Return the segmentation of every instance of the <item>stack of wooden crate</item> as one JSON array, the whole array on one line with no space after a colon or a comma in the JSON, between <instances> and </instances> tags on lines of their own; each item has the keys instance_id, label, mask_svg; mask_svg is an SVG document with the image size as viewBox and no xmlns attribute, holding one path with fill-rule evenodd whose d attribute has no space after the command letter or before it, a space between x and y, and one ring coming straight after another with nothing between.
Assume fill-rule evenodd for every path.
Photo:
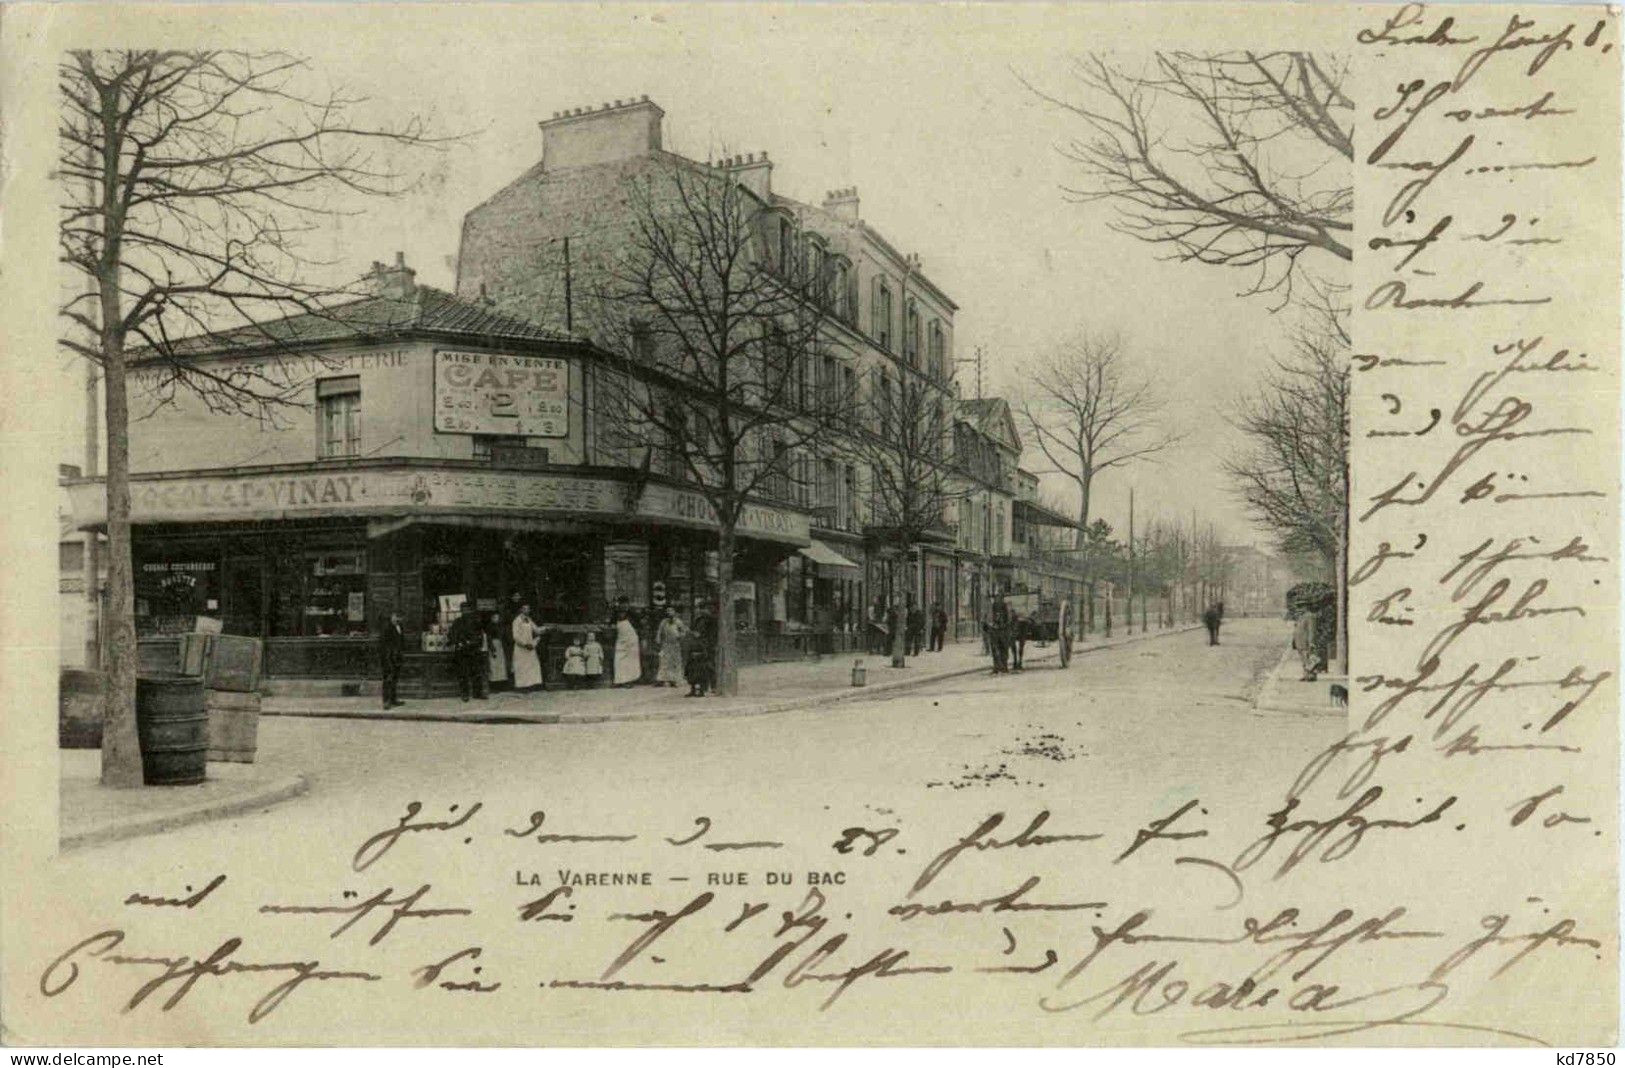
<instances>
[{"instance_id":1,"label":"stack of wooden crate","mask_svg":"<svg viewBox=\"0 0 1625 1068\"><path fill-rule=\"evenodd\" d=\"M183 641L181 655L183 671L192 671L195 662L188 657L190 644L202 645L195 663L205 682L205 704L208 714L208 759L214 761L253 763L257 752L257 729L262 697L258 691L263 663L263 643L258 639L217 633L213 635L188 635Z\"/></svg>"}]
</instances>

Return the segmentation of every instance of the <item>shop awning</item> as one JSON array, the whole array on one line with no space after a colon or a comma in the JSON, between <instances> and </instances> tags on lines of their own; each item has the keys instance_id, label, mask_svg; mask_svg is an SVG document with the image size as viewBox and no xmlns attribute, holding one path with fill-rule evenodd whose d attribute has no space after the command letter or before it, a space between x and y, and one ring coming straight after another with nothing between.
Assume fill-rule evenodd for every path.
<instances>
[{"instance_id":1,"label":"shop awning","mask_svg":"<svg viewBox=\"0 0 1625 1068\"><path fill-rule=\"evenodd\" d=\"M829 578L857 578L861 570L858 566L827 545L815 539L811 541L810 545L799 549L800 554L817 565L819 576Z\"/></svg>"}]
</instances>

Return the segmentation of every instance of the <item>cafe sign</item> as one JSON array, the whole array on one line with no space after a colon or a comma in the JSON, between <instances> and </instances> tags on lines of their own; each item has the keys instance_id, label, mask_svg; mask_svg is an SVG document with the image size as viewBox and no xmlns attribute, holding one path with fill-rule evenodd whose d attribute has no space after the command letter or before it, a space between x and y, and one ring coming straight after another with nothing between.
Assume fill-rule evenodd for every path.
<instances>
[{"instance_id":1,"label":"cafe sign","mask_svg":"<svg viewBox=\"0 0 1625 1068\"><path fill-rule=\"evenodd\" d=\"M434 426L438 432L524 437L563 438L569 434L569 362L562 359L520 355L462 351L437 350L434 355Z\"/></svg>"}]
</instances>

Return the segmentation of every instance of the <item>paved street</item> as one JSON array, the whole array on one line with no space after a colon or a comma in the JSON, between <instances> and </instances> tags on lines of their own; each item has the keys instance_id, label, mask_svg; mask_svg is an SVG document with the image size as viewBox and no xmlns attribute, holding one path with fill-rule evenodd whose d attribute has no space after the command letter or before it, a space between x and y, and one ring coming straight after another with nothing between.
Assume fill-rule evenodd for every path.
<instances>
[{"instance_id":1,"label":"paved street","mask_svg":"<svg viewBox=\"0 0 1625 1068\"><path fill-rule=\"evenodd\" d=\"M594 724L479 724L278 717L262 723L261 754L267 772L299 770L311 780L308 793L260 811L69 852L51 869L58 886L100 885L65 927L88 932L122 926L135 944L204 954L225 937L243 938L245 960L280 951L347 967L370 966L400 985L416 968L465 946L482 945L484 977L502 979L512 1022L492 1033L454 997L405 997L397 984L366 997L367 1018L347 1016L355 1041L484 1042L696 1042L737 1012L814 1011L825 991L766 983L759 998L707 1002L696 1016L665 1012L657 994L600 996L536 988L550 979L594 976L627 944L627 916L680 906L713 891L715 918L635 961L627 975L706 982L771 950L777 919L755 921L723 944L723 922L752 905L793 910L823 878L833 920L852 942L841 968L901 938L919 958L983 965L1021 940L1026 961L1042 946L1075 947L1095 920L1065 912L905 923L888 912L930 859L996 813L1006 813L1003 840L1045 817L1044 833L1100 835L1051 847L962 857L928 894L974 899L1009 891L1024 877L1042 880L1038 901L1109 901L1119 920L1138 903L1159 900L1158 910L1212 909L1232 892L1215 873L1172 863L1182 853L1234 857L1298 767L1344 732L1343 715L1258 714L1252 695L1280 657L1287 629L1276 619L1229 623L1217 649L1195 630L1082 654L1066 672L1047 662L1006 678L980 674L796 713ZM1042 985L1015 979L984 992L984 1017L922 1017L906 1038L958 1041L994 1034L1014 1040L1018 1020L1046 1021L1045 1041L1102 1039L1085 1016L1046 1017L1035 1006ZM317 990L291 996L272 1030L237 1031L257 984L244 979L201 987L186 1008L231 1033L297 1043L335 1025ZM366 940L386 918L373 914L344 934L340 916L267 915L266 904L348 909L378 894L404 894L422 885L427 905L468 907L474 916L403 923L374 951ZM571 873L648 873L640 885L577 884L548 917L582 923L515 923L515 910L542 899ZM123 902L129 893L184 895L224 874L228 879L197 912L135 915ZM1204 840L1157 842L1124 864L1113 860L1146 824L1194 801L1182 823ZM912 1018L905 1006L923 987L902 981L868 984L849 1010ZM422 804L413 822L468 823L401 836L373 865L355 862L362 843L398 826L413 801ZM128 998L134 975L100 968L89 985L56 1003L65 1014L92 998ZM878 832L846 844L852 827Z\"/></svg>"},{"instance_id":2,"label":"paved street","mask_svg":"<svg viewBox=\"0 0 1625 1068\"><path fill-rule=\"evenodd\" d=\"M312 818L338 826L377 812L384 798L480 796L490 807L524 814L545 801L571 812L607 812L650 798L687 798L736 813L793 796L828 797L830 783L864 784L882 790L888 802L964 793L986 804L1017 800L1061 808L1127 805L1139 794L1152 801L1170 791L1223 792L1244 770L1278 771L1283 760L1303 760L1341 734L1344 718L1256 715L1251 702L1262 676L1278 661L1287 635L1279 620L1243 620L1226 625L1221 647L1209 649L1202 631L1190 631L1080 655L1067 672L1047 661L1005 678L979 674L829 707L761 716L563 726L388 722L277 717L261 720L261 766L301 772L312 782L308 795L262 814L170 833L165 839L205 847L212 840L249 834L262 841L306 833ZM118 848L138 856L151 847L138 841Z\"/></svg>"}]
</instances>

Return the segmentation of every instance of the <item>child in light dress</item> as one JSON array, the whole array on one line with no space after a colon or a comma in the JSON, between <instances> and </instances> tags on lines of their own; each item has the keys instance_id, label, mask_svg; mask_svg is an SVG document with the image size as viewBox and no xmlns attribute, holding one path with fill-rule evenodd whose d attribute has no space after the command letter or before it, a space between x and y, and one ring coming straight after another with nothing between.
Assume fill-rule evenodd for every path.
<instances>
[{"instance_id":1,"label":"child in light dress","mask_svg":"<svg viewBox=\"0 0 1625 1068\"><path fill-rule=\"evenodd\" d=\"M582 636L577 634L566 651L562 672L567 681L567 685L572 688L579 688L585 683L586 667L586 653Z\"/></svg>"},{"instance_id":2,"label":"child in light dress","mask_svg":"<svg viewBox=\"0 0 1625 1068\"><path fill-rule=\"evenodd\" d=\"M586 636L584 647L585 675L583 680L584 684L590 687L596 685L602 676L604 652L596 634L589 632Z\"/></svg>"}]
</instances>

